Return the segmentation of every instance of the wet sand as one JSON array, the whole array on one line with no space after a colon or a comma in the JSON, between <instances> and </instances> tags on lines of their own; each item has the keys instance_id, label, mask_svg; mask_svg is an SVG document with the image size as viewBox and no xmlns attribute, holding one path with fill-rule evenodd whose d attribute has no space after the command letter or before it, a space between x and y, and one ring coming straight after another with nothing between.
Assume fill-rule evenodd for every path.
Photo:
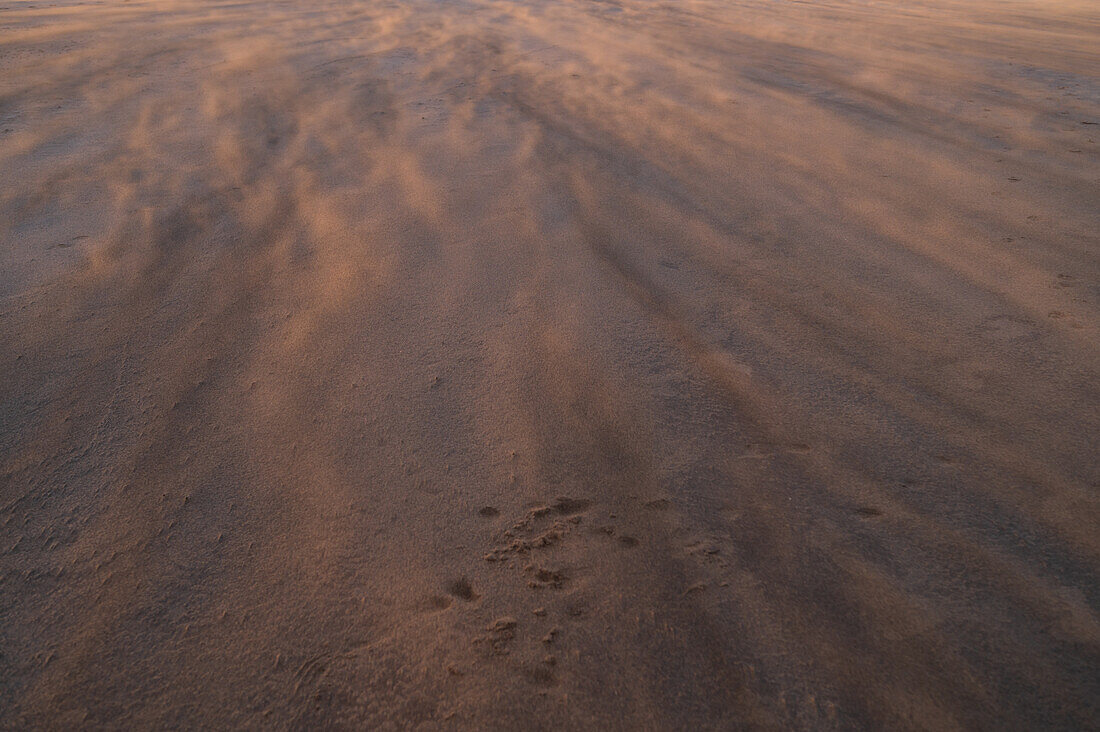
<instances>
[{"instance_id":1,"label":"wet sand","mask_svg":"<svg viewBox=\"0 0 1100 732\"><path fill-rule=\"evenodd\" d=\"M538 0L5 2L0 22L0 727L98 727L694 729L704 728L1085 729L1100 725L1100 19L1093 0L738 1Z\"/></svg>"}]
</instances>

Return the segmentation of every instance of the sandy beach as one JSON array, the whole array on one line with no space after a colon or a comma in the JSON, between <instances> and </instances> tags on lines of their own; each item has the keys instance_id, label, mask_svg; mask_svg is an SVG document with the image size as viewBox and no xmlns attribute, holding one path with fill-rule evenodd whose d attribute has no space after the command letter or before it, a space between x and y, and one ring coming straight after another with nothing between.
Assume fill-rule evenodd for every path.
<instances>
[{"instance_id":1,"label":"sandy beach","mask_svg":"<svg viewBox=\"0 0 1100 732\"><path fill-rule=\"evenodd\" d=\"M0 729L1100 729L1100 8L1094 0L342 0L0 0Z\"/></svg>"}]
</instances>

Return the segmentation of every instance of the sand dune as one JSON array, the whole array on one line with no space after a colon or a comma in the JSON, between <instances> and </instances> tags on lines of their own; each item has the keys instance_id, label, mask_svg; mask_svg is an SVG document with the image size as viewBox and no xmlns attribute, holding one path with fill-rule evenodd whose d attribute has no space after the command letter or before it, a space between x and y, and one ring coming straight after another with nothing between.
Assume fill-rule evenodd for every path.
<instances>
[{"instance_id":1,"label":"sand dune","mask_svg":"<svg viewBox=\"0 0 1100 732\"><path fill-rule=\"evenodd\" d=\"M765 728L1091 729L1100 723L1100 17L1094 0L786 0L537 0L5 2L0 25L0 727Z\"/></svg>"}]
</instances>

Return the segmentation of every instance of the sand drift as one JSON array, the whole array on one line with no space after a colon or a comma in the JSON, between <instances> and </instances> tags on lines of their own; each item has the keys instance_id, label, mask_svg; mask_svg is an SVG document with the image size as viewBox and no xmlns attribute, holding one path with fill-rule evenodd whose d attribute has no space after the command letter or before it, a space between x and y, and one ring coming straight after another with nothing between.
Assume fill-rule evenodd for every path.
<instances>
[{"instance_id":1,"label":"sand drift","mask_svg":"<svg viewBox=\"0 0 1100 732\"><path fill-rule=\"evenodd\" d=\"M744 0L41 2L7 1L0 9L0 727L615 729L795 728L1088 729L1100 719L1100 16L1093 0L917 0L913 2Z\"/></svg>"}]
</instances>

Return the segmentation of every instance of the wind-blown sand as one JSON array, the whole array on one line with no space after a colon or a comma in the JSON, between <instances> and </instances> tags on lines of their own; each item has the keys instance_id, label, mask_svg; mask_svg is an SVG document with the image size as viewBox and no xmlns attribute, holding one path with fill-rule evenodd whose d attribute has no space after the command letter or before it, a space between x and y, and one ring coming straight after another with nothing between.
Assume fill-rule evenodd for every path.
<instances>
[{"instance_id":1,"label":"wind-blown sand","mask_svg":"<svg viewBox=\"0 0 1100 732\"><path fill-rule=\"evenodd\" d=\"M0 15L0 718L3 727L795 728L1097 728L1100 717L1100 13L1094 0L579 1L3 2Z\"/></svg>"}]
</instances>

